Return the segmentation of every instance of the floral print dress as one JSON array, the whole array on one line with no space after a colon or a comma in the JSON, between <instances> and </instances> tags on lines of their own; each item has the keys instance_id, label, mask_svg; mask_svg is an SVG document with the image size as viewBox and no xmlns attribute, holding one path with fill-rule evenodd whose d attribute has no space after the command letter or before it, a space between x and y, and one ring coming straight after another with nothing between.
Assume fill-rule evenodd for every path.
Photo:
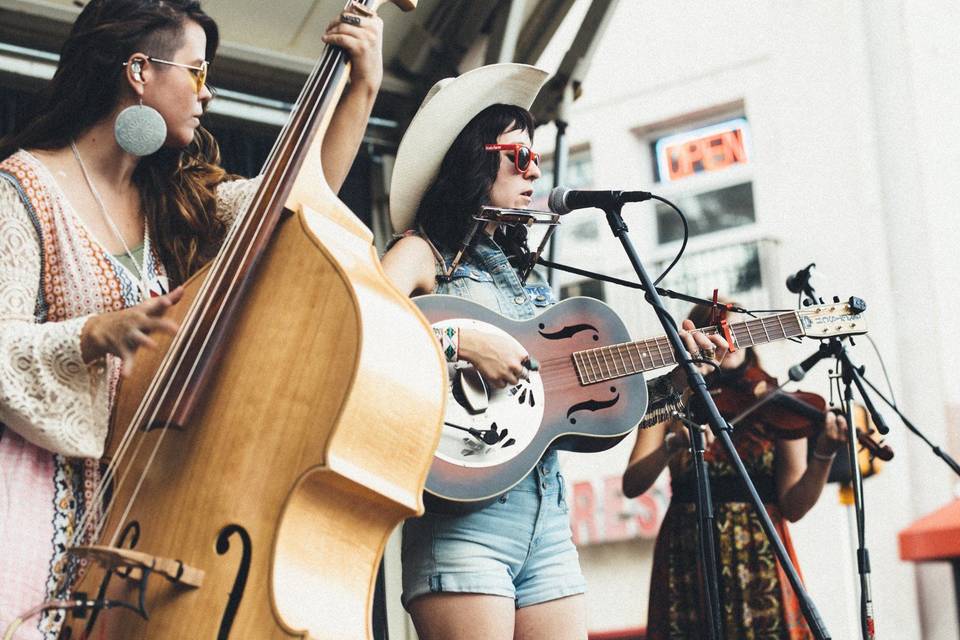
<instances>
[{"instance_id":1,"label":"floral print dress","mask_svg":"<svg viewBox=\"0 0 960 640\"><path fill-rule=\"evenodd\" d=\"M800 611L798 599L779 563L751 503L714 498L714 511L723 637L729 640L799 640L813 638ZM708 637L707 629L703 626L704 592L698 562L699 547L696 509L693 501L678 498L678 487L693 487L692 455L685 451L676 456L670 466L674 495L656 542L650 593L647 634L649 640L675 640ZM775 440L761 427L737 430L732 440L754 483L767 489L766 507L794 565L798 566L787 526L775 502ZM719 441L714 441L704 454L715 493L724 487L736 490L738 486L736 470Z\"/></svg>"}]
</instances>

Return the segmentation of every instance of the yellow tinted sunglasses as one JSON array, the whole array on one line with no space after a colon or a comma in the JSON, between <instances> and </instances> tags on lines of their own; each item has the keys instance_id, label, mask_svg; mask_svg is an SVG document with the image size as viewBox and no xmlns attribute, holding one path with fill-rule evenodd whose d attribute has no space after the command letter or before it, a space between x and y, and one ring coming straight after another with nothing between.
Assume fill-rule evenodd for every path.
<instances>
[{"instance_id":1,"label":"yellow tinted sunglasses","mask_svg":"<svg viewBox=\"0 0 960 640\"><path fill-rule=\"evenodd\" d=\"M193 80L194 86L197 93L199 95L206 83L209 62L204 60L199 66L190 65L149 56L146 59L151 62L187 69L190 73Z\"/></svg>"}]
</instances>

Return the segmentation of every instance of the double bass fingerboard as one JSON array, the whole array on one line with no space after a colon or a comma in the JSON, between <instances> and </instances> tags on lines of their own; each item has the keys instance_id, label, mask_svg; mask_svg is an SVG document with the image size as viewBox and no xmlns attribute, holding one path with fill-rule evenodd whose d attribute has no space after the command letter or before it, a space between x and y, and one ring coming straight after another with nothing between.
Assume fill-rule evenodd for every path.
<instances>
[{"instance_id":1,"label":"double bass fingerboard","mask_svg":"<svg viewBox=\"0 0 960 640\"><path fill-rule=\"evenodd\" d=\"M574 352L572 356L577 375L582 385L597 383L664 367L676 362L671 344L665 335L638 341L618 344ZM804 335L798 312L786 312L730 324L729 326L737 348L743 348ZM717 327L707 327L699 330L708 335L718 333Z\"/></svg>"}]
</instances>

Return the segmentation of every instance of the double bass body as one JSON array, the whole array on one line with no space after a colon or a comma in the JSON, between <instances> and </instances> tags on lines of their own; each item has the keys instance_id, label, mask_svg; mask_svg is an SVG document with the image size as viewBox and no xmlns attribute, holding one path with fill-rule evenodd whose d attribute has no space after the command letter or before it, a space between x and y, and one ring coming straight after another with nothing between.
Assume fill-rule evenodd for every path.
<instances>
[{"instance_id":1,"label":"double bass body","mask_svg":"<svg viewBox=\"0 0 960 640\"><path fill-rule=\"evenodd\" d=\"M282 222L259 268L257 280L225 345L224 355L189 424L179 428L156 428L142 435L134 465L119 480L115 504L122 506L142 475L143 485L128 514L116 508L107 520L105 531L135 529L137 535L123 536L122 545L153 556L175 560L204 573L201 587L189 587L154 574L144 599L149 619L120 608L98 615L111 637L352 638L368 635L372 586L387 537L399 522L422 511L421 492L439 434L445 368L426 322L384 279L371 244L337 230L338 223L308 210ZM152 362L142 357L132 378L124 383L116 409L115 426L129 423L138 407L162 354L160 350ZM139 599L137 581L113 575L107 597L127 601ZM75 590L95 595L105 574L90 569ZM188 283L180 311L186 309L205 275L201 273ZM75 634L82 631L89 617L72 621ZM143 473L158 440L162 439L148 473Z\"/></svg>"}]
</instances>

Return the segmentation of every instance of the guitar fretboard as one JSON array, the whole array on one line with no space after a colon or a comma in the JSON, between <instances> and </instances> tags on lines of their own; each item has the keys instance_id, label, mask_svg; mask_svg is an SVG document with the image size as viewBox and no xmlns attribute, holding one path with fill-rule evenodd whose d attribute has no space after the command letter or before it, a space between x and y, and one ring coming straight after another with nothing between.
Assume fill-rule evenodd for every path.
<instances>
[{"instance_id":1,"label":"guitar fretboard","mask_svg":"<svg viewBox=\"0 0 960 640\"><path fill-rule=\"evenodd\" d=\"M623 343L575 352L572 357L581 384L591 384L665 367L677 362L670 343L666 335L639 341ZM804 335L798 312L786 312L736 323L730 323L729 327L737 348L743 348ZM717 327L708 327L699 330L706 334L718 333Z\"/></svg>"}]
</instances>

